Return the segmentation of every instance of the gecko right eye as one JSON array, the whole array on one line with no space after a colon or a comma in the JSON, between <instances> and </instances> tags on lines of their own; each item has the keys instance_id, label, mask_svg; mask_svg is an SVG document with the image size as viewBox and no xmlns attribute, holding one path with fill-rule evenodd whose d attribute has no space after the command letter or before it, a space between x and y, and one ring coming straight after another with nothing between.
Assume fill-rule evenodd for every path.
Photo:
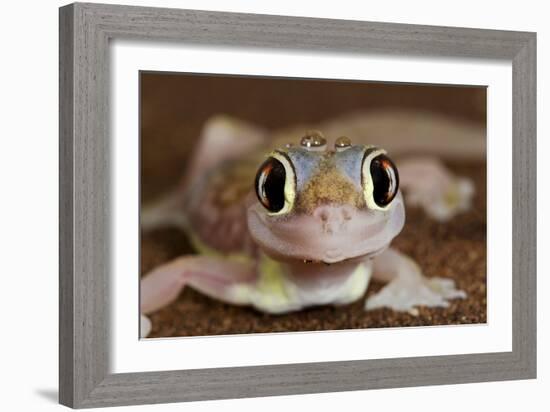
<instances>
[{"instance_id":1,"label":"gecko right eye","mask_svg":"<svg viewBox=\"0 0 550 412\"><path fill-rule=\"evenodd\" d=\"M367 207L374 210L386 210L390 205L398 193L399 183L399 177L397 169L395 165L383 149L379 149L374 147L367 147L363 160L362 171L362 184Z\"/></svg>"},{"instance_id":2,"label":"gecko right eye","mask_svg":"<svg viewBox=\"0 0 550 412\"><path fill-rule=\"evenodd\" d=\"M260 167L256 175L255 182L255 189L259 202L273 215L283 214L291 210L294 202L295 194L295 177L293 169L287 157L277 152L273 152Z\"/></svg>"}]
</instances>

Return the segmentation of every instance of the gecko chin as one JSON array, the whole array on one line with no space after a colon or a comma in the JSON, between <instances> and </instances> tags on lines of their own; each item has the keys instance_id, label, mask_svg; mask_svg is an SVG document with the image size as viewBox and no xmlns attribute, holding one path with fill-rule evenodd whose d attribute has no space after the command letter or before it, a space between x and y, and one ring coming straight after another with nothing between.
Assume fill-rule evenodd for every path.
<instances>
[{"instance_id":1,"label":"gecko chin","mask_svg":"<svg viewBox=\"0 0 550 412\"><path fill-rule=\"evenodd\" d=\"M284 216L271 216L258 204L250 206L247 217L249 232L254 240L266 254L280 260L299 260L309 263L335 264L353 259L364 259L372 257L384 251L393 239L403 228L405 217L402 199L400 194L386 211L359 209L346 205L321 205L310 213L294 213Z\"/></svg>"},{"instance_id":2,"label":"gecko chin","mask_svg":"<svg viewBox=\"0 0 550 412\"><path fill-rule=\"evenodd\" d=\"M306 264L318 264L329 265L368 259L373 257L385 251L390 244L386 244L378 249L364 253L362 253L356 256L350 256L343 254L334 255L331 253L325 253L324 257L320 260L312 259L308 258L311 256L296 256L292 257L292 259L301 261ZM282 256L272 252L271 253L267 252L271 257L276 257L280 260L286 260Z\"/></svg>"}]
</instances>

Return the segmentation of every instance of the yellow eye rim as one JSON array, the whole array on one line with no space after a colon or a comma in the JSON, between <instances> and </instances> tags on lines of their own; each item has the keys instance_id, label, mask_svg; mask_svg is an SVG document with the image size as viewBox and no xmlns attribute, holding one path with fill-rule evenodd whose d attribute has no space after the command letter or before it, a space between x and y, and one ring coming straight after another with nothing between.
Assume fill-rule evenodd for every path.
<instances>
[{"instance_id":1,"label":"yellow eye rim","mask_svg":"<svg viewBox=\"0 0 550 412\"><path fill-rule=\"evenodd\" d=\"M296 177L293 166L287 156L278 151L274 151L266 157L269 158L273 158L277 160L283 164L285 171L284 196L284 204L282 209L276 212L267 211L268 216L272 216L283 215L289 213L292 209L294 205L296 197Z\"/></svg>"},{"instance_id":2,"label":"yellow eye rim","mask_svg":"<svg viewBox=\"0 0 550 412\"><path fill-rule=\"evenodd\" d=\"M386 155L387 153L385 150L377 148L373 146L366 146L365 153L369 153L363 158L362 171L362 176L363 192L366 205L369 209L384 211L389 209L393 203L391 202L385 206L381 206L376 203L374 199L374 185L371 174L370 170L370 166L373 159L378 156L382 154Z\"/></svg>"}]
</instances>

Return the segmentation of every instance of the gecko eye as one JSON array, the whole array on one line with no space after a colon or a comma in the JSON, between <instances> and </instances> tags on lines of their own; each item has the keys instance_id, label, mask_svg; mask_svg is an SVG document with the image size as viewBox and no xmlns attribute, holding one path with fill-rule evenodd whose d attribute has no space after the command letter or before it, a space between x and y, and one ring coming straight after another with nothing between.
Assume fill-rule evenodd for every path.
<instances>
[{"instance_id":1,"label":"gecko eye","mask_svg":"<svg viewBox=\"0 0 550 412\"><path fill-rule=\"evenodd\" d=\"M397 194L399 186L399 177L397 169L392 160L387 156L383 150L375 149L367 149L363 164L363 170L362 174L365 199L368 207L372 209L386 210Z\"/></svg>"},{"instance_id":2,"label":"gecko eye","mask_svg":"<svg viewBox=\"0 0 550 412\"><path fill-rule=\"evenodd\" d=\"M287 157L279 153L275 152L261 165L256 175L255 182L255 188L257 196L261 204L273 215L283 214L289 211L293 206L295 195L295 176L294 171Z\"/></svg>"}]
</instances>

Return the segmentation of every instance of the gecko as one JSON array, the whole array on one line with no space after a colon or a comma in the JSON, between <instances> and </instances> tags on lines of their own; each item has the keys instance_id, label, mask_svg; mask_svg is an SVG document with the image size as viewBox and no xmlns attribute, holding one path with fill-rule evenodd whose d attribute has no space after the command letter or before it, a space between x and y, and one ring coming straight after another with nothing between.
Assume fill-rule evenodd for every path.
<instances>
[{"instance_id":1,"label":"gecko","mask_svg":"<svg viewBox=\"0 0 550 412\"><path fill-rule=\"evenodd\" d=\"M223 116L217 116L208 123L180 185L154 205L144 209L141 216L142 231L171 224L184 230L196 253L181 256L150 271L140 280L140 336L147 337L152 327L149 315L175 300L184 287L190 287L210 297L233 305L247 305L265 313L282 314L317 305L345 305L363 298L372 278L386 285L364 302L365 311L385 307L414 314L417 306L447 307L451 299L464 299L467 293L458 289L453 280L440 277L426 277L417 263L390 245L405 224L405 202L422 207L431 218L444 221L469 208L474 189L470 181L455 176L432 155L394 161L384 146L402 149L400 140L363 132L364 117L357 116L323 125L330 135L316 129L299 132L299 127L275 133ZM436 120L435 130L421 129L428 140L438 133ZM338 136L336 130L349 131L346 135ZM472 136L472 130L461 130L462 134ZM443 130L450 126L443 123L439 127Z\"/></svg>"}]
</instances>

